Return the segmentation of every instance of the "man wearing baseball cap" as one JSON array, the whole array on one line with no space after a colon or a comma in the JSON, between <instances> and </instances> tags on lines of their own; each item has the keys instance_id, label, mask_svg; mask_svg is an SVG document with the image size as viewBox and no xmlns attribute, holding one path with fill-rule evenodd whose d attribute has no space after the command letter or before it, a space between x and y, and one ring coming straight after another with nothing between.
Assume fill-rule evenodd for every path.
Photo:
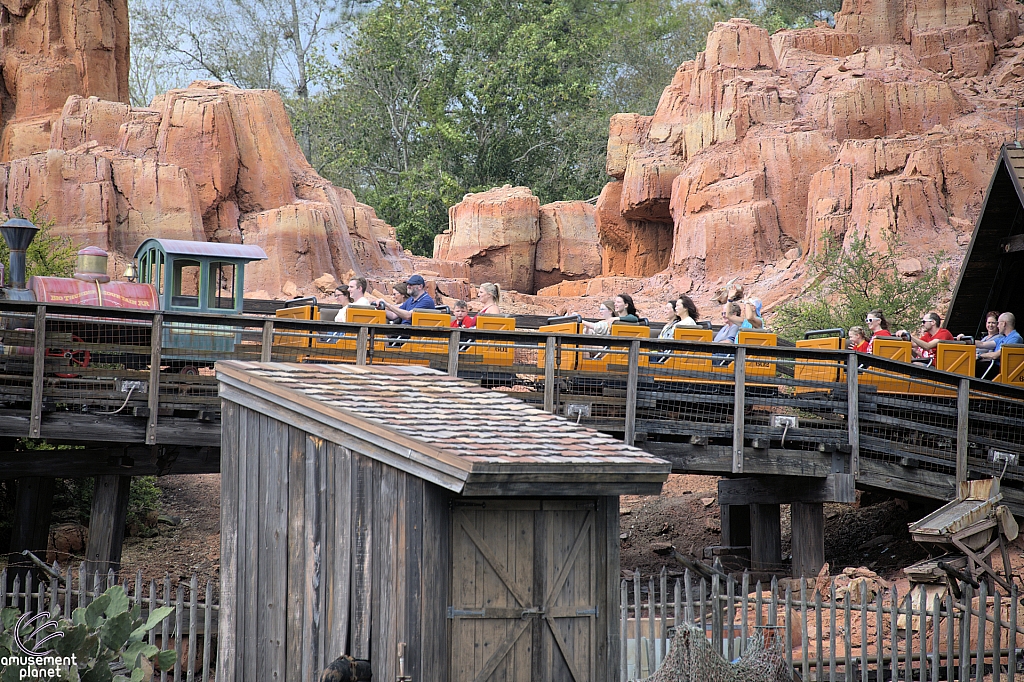
<instances>
[{"instance_id":1,"label":"man wearing baseball cap","mask_svg":"<svg viewBox=\"0 0 1024 682\"><path fill-rule=\"evenodd\" d=\"M397 320L401 324L411 324L413 309L435 309L435 302L425 289L425 280L418 274L413 274L406 282L410 296L399 306L385 299L380 299L385 308L386 315L389 320Z\"/></svg>"}]
</instances>

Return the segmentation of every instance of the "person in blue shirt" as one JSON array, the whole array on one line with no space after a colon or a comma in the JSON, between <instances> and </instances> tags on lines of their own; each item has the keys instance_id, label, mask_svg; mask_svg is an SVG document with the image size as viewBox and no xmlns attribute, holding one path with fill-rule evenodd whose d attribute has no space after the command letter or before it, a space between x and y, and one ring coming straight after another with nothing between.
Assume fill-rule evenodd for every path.
<instances>
[{"instance_id":1,"label":"person in blue shirt","mask_svg":"<svg viewBox=\"0 0 1024 682\"><path fill-rule=\"evenodd\" d=\"M400 306L383 299L380 300L385 309L387 318L391 320L395 320L400 324L411 324L413 310L419 309L435 309L435 302L425 289L425 281L421 275L413 274L405 283L408 289L408 297Z\"/></svg>"},{"instance_id":2,"label":"person in blue shirt","mask_svg":"<svg viewBox=\"0 0 1024 682\"><path fill-rule=\"evenodd\" d=\"M1007 344L1024 344L1024 339L1015 328L1015 316L1009 312L1003 312L998 319L998 330L1002 338L997 337L992 340L994 346L993 350L979 354L977 359L990 362L986 365L978 364L978 375L982 378L994 378L998 373L1001 355L1001 346Z\"/></svg>"}]
</instances>

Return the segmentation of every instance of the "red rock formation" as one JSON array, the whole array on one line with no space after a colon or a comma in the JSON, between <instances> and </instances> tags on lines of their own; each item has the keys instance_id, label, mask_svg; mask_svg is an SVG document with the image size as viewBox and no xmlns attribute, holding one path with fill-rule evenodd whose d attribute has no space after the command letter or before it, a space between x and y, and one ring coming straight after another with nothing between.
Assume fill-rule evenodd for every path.
<instances>
[{"instance_id":1,"label":"red rock formation","mask_svg":"<svg viewBox=\"0 0 1024 682\"><path fill-rule=\"evenodd\" d=\"M595 217L596 211L594 206L581 201L563 201L540 206L539 217L540 237L536 248L534 285L537 289L566 280L577 280L601 275L601 256Z\"/></svg>"},{"instance_id":2,"label":"red rock formation","mask_svg":"<svg viewBox=\"0 0 1024 682\"><path fill-rule=\"evenodd\" d=\"M412 267L398 244L393 229L377 217L372 208L358 202L350 191L335 187L314 172L295 143L280 97L273 91L245 91L221 83L201 82L157 96L148 109L134 109L122 103L70 96L50 132L49 151L17 159L8 166L3 207L32 206L45 198L48 212L77 243L98 245L115 252L110 267L114 275L145 236L258 244L273 257L251 266L246 278L250 287L277 297L287 290L312 293L313 281L327 274L339 281L353 273L399 277Z\"/></svg>"},{"instance_id":3,"label":"red rock formation","mask_svg":"<svg viewBox=\"0 0 1024 682\"><path fill-rule=\"evenodd\" d=\"M3 19L0 28L0 57L4 88L0 89L0 109L3 113L3 128L0 137L0 162L47 149L53 123L69 95L93 95L110 101L127 102L129 59L127 0L94 1L90 0L3 0Z\"/></svg>"}]
</instances>

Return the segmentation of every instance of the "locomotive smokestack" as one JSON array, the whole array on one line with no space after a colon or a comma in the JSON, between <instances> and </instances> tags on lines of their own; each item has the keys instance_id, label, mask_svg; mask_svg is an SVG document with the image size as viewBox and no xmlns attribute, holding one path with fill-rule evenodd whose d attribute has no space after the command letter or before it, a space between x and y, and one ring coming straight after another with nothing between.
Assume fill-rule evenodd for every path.
<instances>
[{"instance_id":1,"label":"locomotive smokestack","mask_svg":"<svg viewBox=\"0 0 1024 682\"><path fill-rule=\"evenodd\" d=\"M39 229L33 223L23 218L12 218L0 226L0 232L8 245L10 253L10 265L11 289L26 289L26 251Z\"/></svg>"}]
</instances>

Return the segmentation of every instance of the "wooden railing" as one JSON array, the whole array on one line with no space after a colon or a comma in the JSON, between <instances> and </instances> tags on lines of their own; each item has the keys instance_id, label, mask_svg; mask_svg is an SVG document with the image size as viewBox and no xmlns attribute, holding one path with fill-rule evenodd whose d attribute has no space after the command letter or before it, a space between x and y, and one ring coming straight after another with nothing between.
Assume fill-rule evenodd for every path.
<instances>
[{"instance_id":1,"label":"wooden railing","mask_svg":"<svg viewBox=\"0 0 1024 682\"><path fill-rule=\"evenodd\" d=\"M1014 456L1024 452L1024 389L878 357L835 350L573 335L528 331L495 331L379 325L353 325L248 316L219 316L47 305L6 301L0 303L0 365L0 436L45 438L52 442L99 442L200 448L219 447L219 399L213 366L219 360L425 365L496 390L504 390L543 409L611 434L673 461L675 471L822 477L832 474L852 475L859 485L882 487L940 499L951 496L956 480L1002 474L1006 501L1018 513L1024 512L1024 470Z\"/></svg>"}]
</instances>

